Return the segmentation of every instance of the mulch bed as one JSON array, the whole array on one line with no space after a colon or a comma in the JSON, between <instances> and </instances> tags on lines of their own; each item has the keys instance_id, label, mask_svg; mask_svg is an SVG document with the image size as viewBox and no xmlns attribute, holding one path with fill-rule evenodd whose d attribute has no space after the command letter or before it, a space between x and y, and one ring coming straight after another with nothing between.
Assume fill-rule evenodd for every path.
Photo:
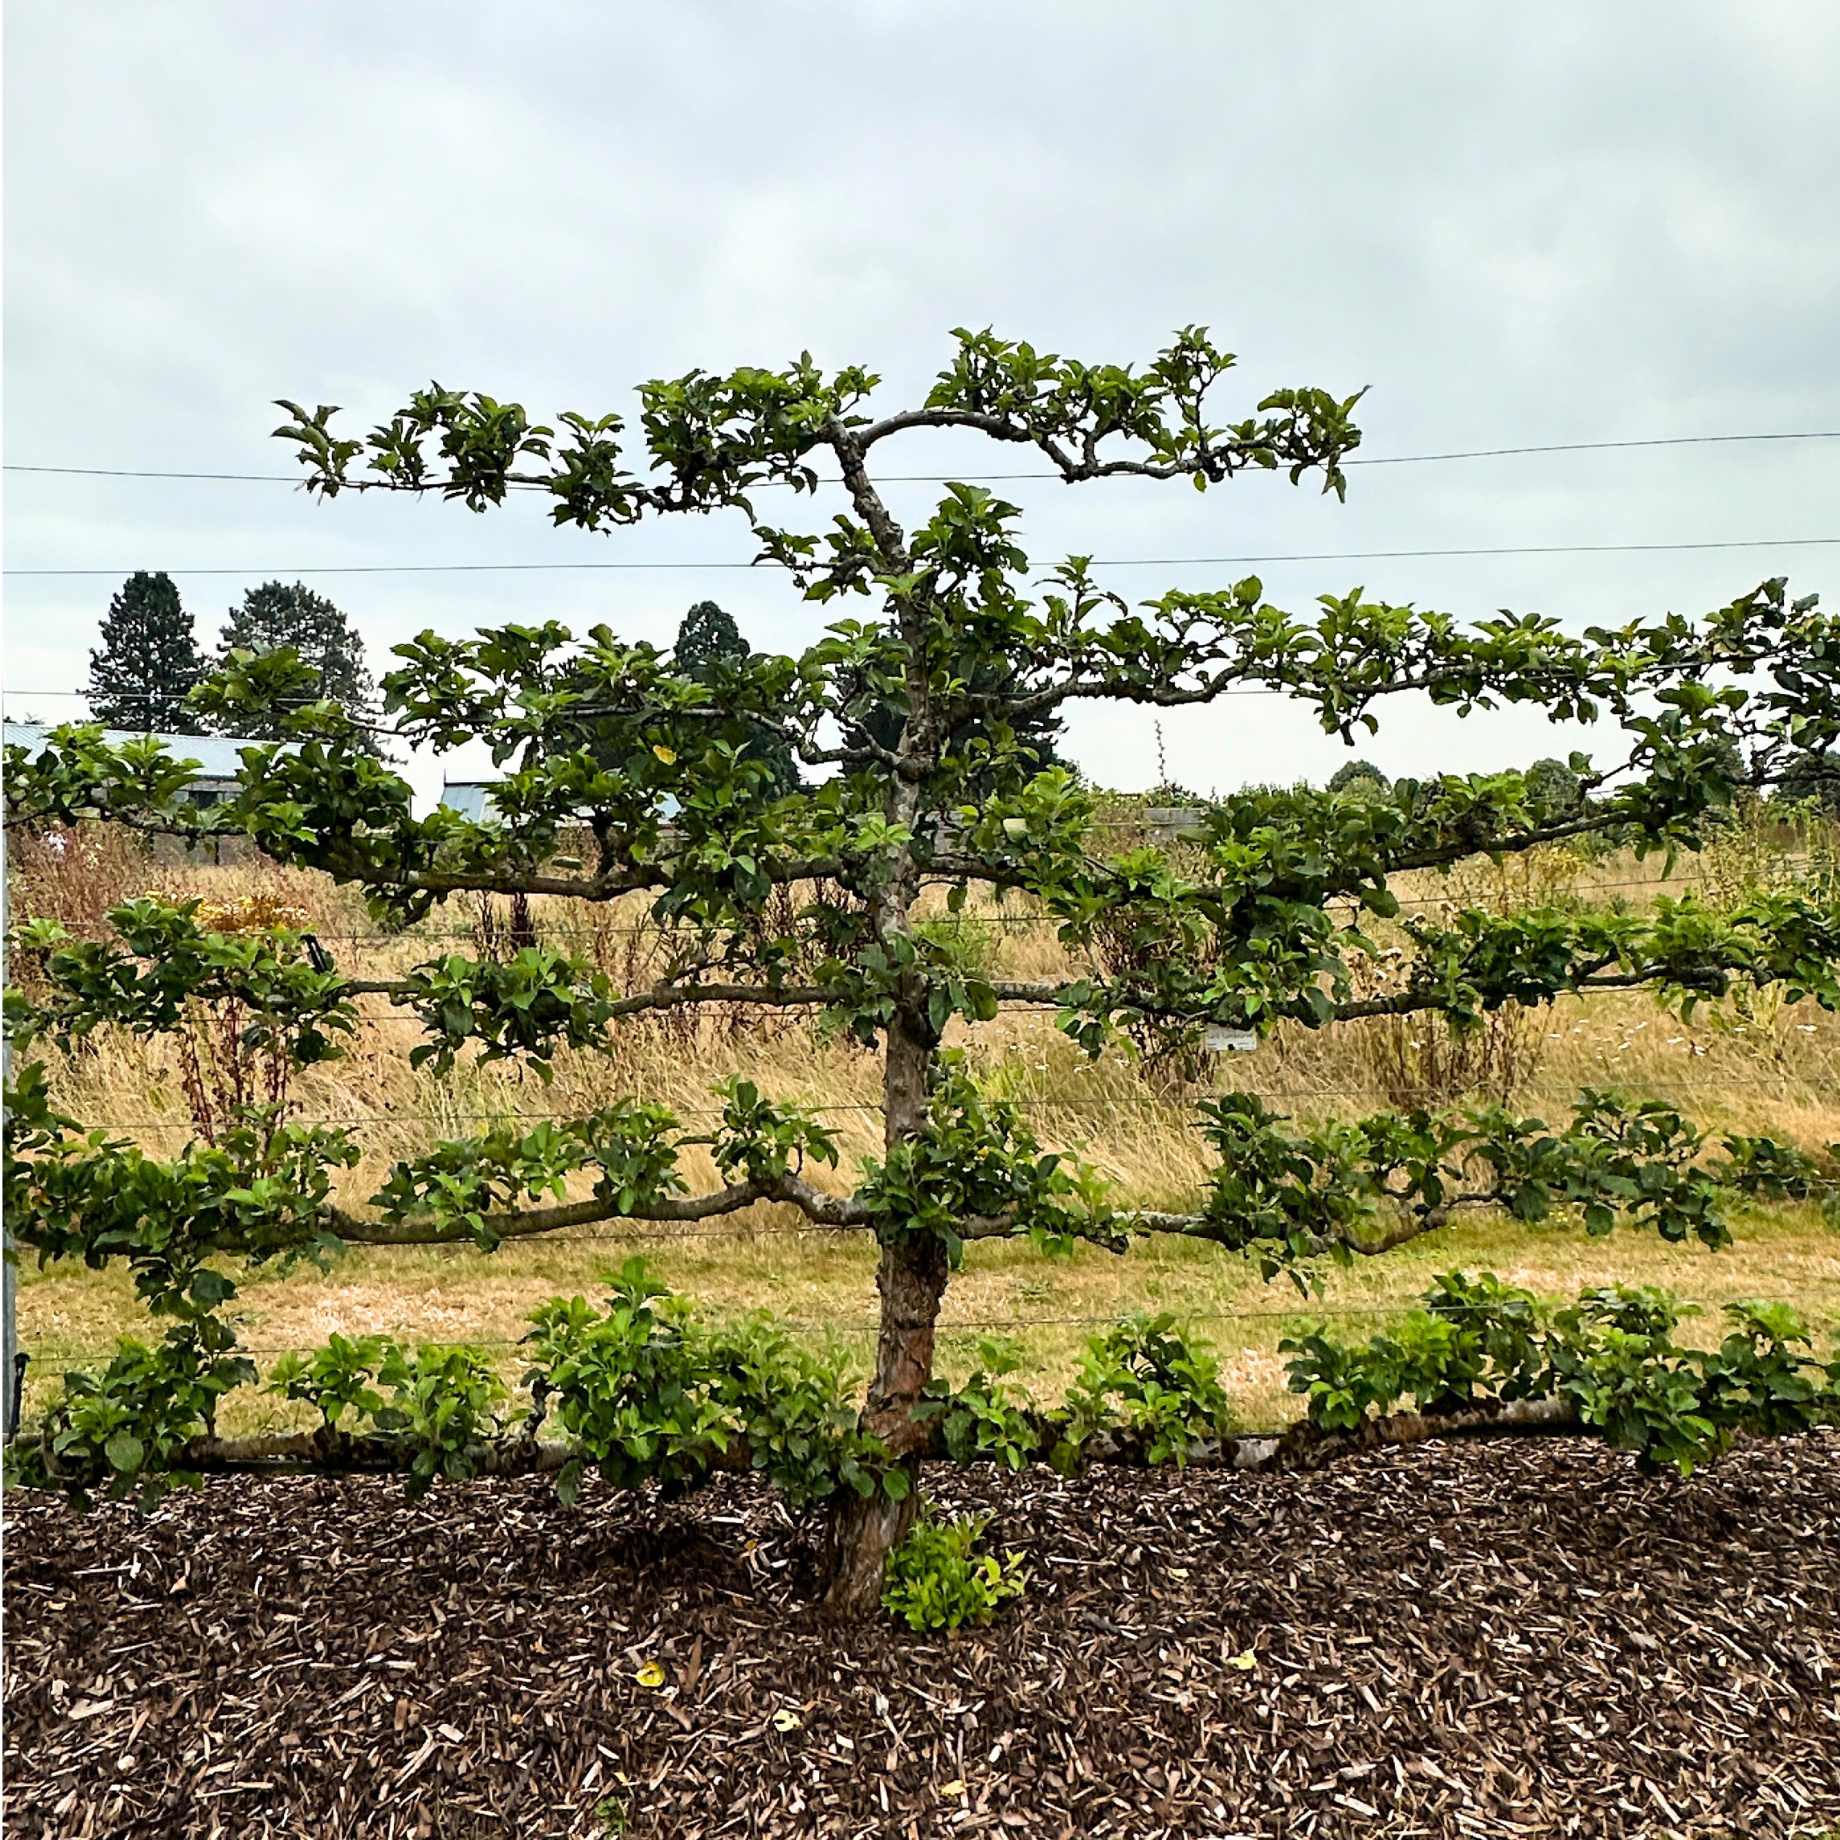
<instances>
[{"instance_id":1,"label":"mulch bed","mask_svg":"<svg viewBox=\"0 0 1840 1840\"><path fill-rule=\"evenodd\" d=\"M770 1498L737 1479L675 1506L593 1492L569 1512L534 1478L448 1488L411 1507L389 1481L217 1483L143 1518L116 1508L79 1518L45 1497L7 1499L5 1789L8 1836L542 1837L775 1835L1746 1836L1814 1834L1840 1822L1840 1435L1746 1447L1687 1484L1640 1479L1627 1459L1585 1443L1421 1447L1305 1477L1111 1472L1069 1481L938 1474L940 1499L997 1510L991 1537L1026 1549L1035 1570L1030 1595L989 1632L922 1640L880 1625L838 1636L813 1618L809 1550Z\"/></svg>"}]
</instances>

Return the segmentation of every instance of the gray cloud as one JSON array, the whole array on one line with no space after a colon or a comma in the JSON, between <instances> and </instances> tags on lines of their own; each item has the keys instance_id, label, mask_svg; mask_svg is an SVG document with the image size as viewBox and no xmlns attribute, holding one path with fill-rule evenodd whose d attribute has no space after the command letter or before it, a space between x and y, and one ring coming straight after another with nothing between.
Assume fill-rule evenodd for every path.
<instances>
[{"instance_id":1,"label":"gray cloud","mask_svg":"<svg viewBox=\"0 0 1840 1840\"><path fill-rule=\"evenodd\" d=\"M1142 358L1180 322L1202 320L1243 354L1244 401L1276 383L1369 384L1368 451L1840 424L1840 245L1833 208L1840 15L1824 4L1555 6L1528 11L1422 4L1377 10L940 4L463 8L421 4L93 8L20 0L6 10L7 458L21 462L286 470L269 398L344 401L365 426L429 376L554 409L625 407L639 377L813 352L882 370L892 395L922 389L955 322L988 323L1091 358ZM1159 555L1840 534L1840 450L1783 445L1361 470L1345 506L1260 479L1218 493L1016 485L1032 554ZM323 509L278 486L9 477L8 564L248 569L248 581L320 562L746 556L739 525L703 520L600 540L550 532L532 506L479 520L452 506L345 501ZM1354 585L1468 614L1532 606L1578 621L1718 603L1772 572L1818 587L1830 557L1784 552L1278 565L1260 571L1287 603ZM796 645L819 623L778 583L754 575L364 576L324 581L379 649L421 627L550 615L666 639L688 601L715 593L761 645ZM1202 787L1333 767L1340 748L1276 703L1250 700L1166 722L1172 769ZM6 594L8 686L77 684L111 582L13 579ZM1520 714L1477 723L1403 710L1371 750L1394 770L1501 764L1566 742ZM1131 710L1084 718L1074 750L1107 780L1143 784L1156 770L1149 719ZM898 457L903 472L1017 464L939 439ZM208 631L247 581L179 577ZM1123 577L1133 593L1211 576L1173 568Z\"/></svg>"}]
</instances>

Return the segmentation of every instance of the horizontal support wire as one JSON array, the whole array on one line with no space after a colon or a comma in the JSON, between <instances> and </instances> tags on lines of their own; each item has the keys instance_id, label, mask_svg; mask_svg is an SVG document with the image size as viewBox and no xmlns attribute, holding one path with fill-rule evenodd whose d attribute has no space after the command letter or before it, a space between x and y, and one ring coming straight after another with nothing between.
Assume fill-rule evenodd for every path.
<instances>
[{"instance_id":1,"label":"horizontal support wire","mask_svg":"<svg viewBox=\"0 0 1840 1840\"><path fill-rule=\"evenodd\" d=\"M1561 544L1419 547L1340 552L1281 552L1179 556L1089 557L1089 568L1183 567L1415 559L1486 558L1516 556L1738 551L1840 546L1840 536L1823 535L1751 539L1637 541ZM187 568L170 566L159 572L189 577L280 577L567 572L734 572L773 566L760 560L655 560L283 565ZM0 571L5 578L125 578L132 569L85 567L9 567Z\"/></svg>"},{"instance_id":2,"label":"horizontal support wire","mask_svg":"<svg viewBox=\"0 0 1840 1840\"><path fill-rule=\"evenodd\" d=\"M510 1105L490 1110L290 1113L288 1124L445 1124L463 1122L499 1122L503 1124L540 1124L580 1120L581 1111L525 1111ZM1199 1090L1193 1098L1166 1098L1156 1093L1021 1093L1005 1096L1005 1103L1024 1111L1117 1111L1140 1110L1191 1113L1202 1100L1219 1096ZM1808 1085L1831 1076L1825 1067L1800 1076L1781 1068L1769 1078L1663 1076L1642 1080L1645 1091L1689 1092L1704 1098L1738 1097L1744 1093L1781 1093L1784 1086ZM1375 1098L1373 1083L1362 1086L1284 1086L1261 1090L1255 1096L1276 1104L1295 1098ZM193 1121L176 1115L154 1119L96 1119L86 1122L85 1130L192 1130ZM839 1113L881 1113L879 1098L851 1098L798 1107L822 1118ZM1516 1087L1516 1098L1557 1098L1581 1090L1580 1082L1533 1082ZM722 1106L671 1106L678 1119L720 1119ZM636 1104L667 1104L656 1093L623 1093Z\"/></svg>"},{"instance_id":3,"label":"horizontal support wire","mask_svg":"<svg viewBox=\"0 0 1840 1840\"><path fill-rule=\"evenodd\" d=\"M540 921L532 926L537 945L559 938L652 937L662 942L702 936L743 937L733 929L718 929L712 935L679 934L655 925L625 924L597 928L591 923L552 924ZM306 927L320 943L414 944L432 941L470 941L479 938L479 927L415 932L332 932ZM962 926L1054 930L1061 924L1051 915L928 915L919 916L924 923L954 929ZM1595 884L1582 892L1586 899L1602 892L1651 887L1672 887L1696 893L1707 883L1662 876L1614 880ZM1439 895L1398 900L1400 910L1462 905L1457 895ZM1359 895L1341 894L1326 897L1326 904L1359 904ZM1120 828L1150 828L1120 823Z\"/></svg>"},{"instance_id":4,"label":"horizontal support wire","mask_svg":"<svg viewBox=\"0 0 1840 1840\"><path fill-rule=\"evenodd\" d=\"M418 1122L483 1122L526 1123L575 1121L585 1115L578 1112L532 1111L507 1108L492 1110L446 1111L390 1111L386 1113L290 1114L286 1123L355 1126ZM1113 1110L1146 1109L1173 1114L1192 1113L1199 1102L1219 1095L1203 1092L1188 1100L1146 1094L1098 1095L1021 1094L1004 1100L1022 1110ZM1643 1091L1718 1097L1760 1092L1782 1093L1785 1087L1830 1078L1829 1070L1823 1069L1803 1075L1780 1072L1769 1079L1745 1079L1723 1076L1715 1080L1664 1077L1642 1080ZM1274 1104L1302 1098L1335 1097L1369 1098L1380 1104L1372 1085L1324 1085L1262 1089L1253 1096ZM85 1129L197 1129L191 1118L176 1116L159 1118L106 1118L87 1121ZM812 1115L879 1114L885 1109L880 1101L818 1103L797 1108ZM1533 1083L1517 1087L1517 1096L1529 1099L1577 1094L1580 1082ZM686 1119L722 1117L723 1107L671 1107L675 1116ZM622 1094L633 1103L668 1103L655 1095Z\"/></svg>"},{"instance_id":5,"label":"horizontal support wire","mask_svg":"<svg viewBox=\"0 0 1840 1840\"><path fill-rule=\"evenodd\" d=\"M1505 457L1753 443L1840 440L1840 431L1815 431L1749 432L1529 444L1396 455L1351 455L1338 462L1343 467L1436 464ZM114 467L42 465L6 462L4 471L33 475L237 482L281 483L301 488L310 482L306 473L269 473ZM1064 480L1059 469L994 472L942 474L877 474L878 483L980 483L1025 480ZM429 491L380 480L353 482L365 489ZM820 484L843 485L842 478L822 477ZM762 481L763 485L785 487L787 481ZM539 485L515 489L549 492Z\"/></svg>"},{"instance_id":6,"label":"horizontal support wire","mask_svg":"<svg viewBox=\"0 0 1840 1840\"><path fill-rule=\"evenodd\" d=\"M1269 1307L1171 1312L1181 1323L1251 1321L1310 1321L1328 1318L1383 1318L1427 1307L1423 1295L1346 1305L1311 1300L1287 1308ZM935 1334L945 1337L1010 1330L1108 1326L1120 1320L1118 1312L1107 1313L1026 1317L1014 1316L940 1319ZM777 1326L795 1333L874 1334L882 1325L872 1318L808 1317L774 1319ZM253 1356L315 1353L323 1343L240 1346L233 1352ZM512 1349L525 1345L526 1337L468 1338L462 1345L475 1349ZM100 1359L113 1354L112 1348L61 1346L55 1359ZM1693 1312L1719 1309L1725 1299L1675 1299L1676 1308ZM1439 1314L1494 1310L1494 1304L1453 1302L1439 1305ZM1793 1299L1745 1300L1764 1301L1800 1308Z\"/></svg>"},{"instance_id":7,"label":"horizontal support wire","mask_svg":"<svg viewBox=\"0 0 1840 1840\"><path fill-rule=\"evenodd\" d=\"M1018 997L998 999L998 1012L1014 1014L1044 1014L1056 1006L1049 1001ZM1623 985L1560 991L1557 995L1578 999L1626 997L1639 992L1641 987ZM360 1017L364 1025L410 1025L427 1028L426 1022L419 1016L395 1010L389 1013L365 1013ZM743 1008L751 1006L752 998L730 998L712 998L701 1004L676 1003L667 1007L678 1010L692 1007ZM775 1004L765 1006L782 1010L797 1008L821 1009L825 1004L815 1000L807 1004ZM1174 1018L1202 1025L1212 1022L1210 1017L1197 1016L1188 1018ZM1341 1021L1374 1020L1372 1016L1355 1016ZM1443 1013L1427 1009L1410 1014Z\"/></svg>"}]
</instances>

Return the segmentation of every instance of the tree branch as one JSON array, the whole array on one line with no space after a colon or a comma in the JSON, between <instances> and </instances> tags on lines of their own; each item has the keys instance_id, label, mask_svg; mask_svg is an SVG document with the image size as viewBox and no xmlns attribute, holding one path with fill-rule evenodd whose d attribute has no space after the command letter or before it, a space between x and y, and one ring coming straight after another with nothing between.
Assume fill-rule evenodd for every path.
<instances>
[{"instance_id":1,"label":"tree branch","mask_svg":"<svg viewBox=\"0 0 1840 1840\"><path fill-rule=\"evenodd\" d=\"M650 1011L708 1003L722 1003L771 1007L818 1007L833 1001L835 994L815 986L776 986L752 984L662 983L615 1000L607 1009L610 1021ZM385 995L404 1006L427 995L419 986L402 980L353 980L339 987L330 1000L363 995ZM240 994L227 988L221 992L202 987L191 995Z\"/></svg>"},{"instance_id":2,"label":"tree branch","mask_svg":"<svg viewBox=\"0 0 1840 1840\"><path fill-rule=\"evenodd\" d=\"M1160 1000L1149 993L1113 993L1089 980L1057 982L998 982L992 986L1000 1001L1040 1007L1062 1007L1076 992L1099 991L1116 998L1116 1006L1137 1014L1175 1022L1203 1023L1217 1020L1216 1005ZM1290 1018L1337 1022L1447 1010L1452 1007L1439 993L1406 991L1393 996L1358 999L1334 1006L1327 1017L1317 1018L1302 999L1282 1014ZM1641 988L1678 973L1664 966L1652 970L1583 976L1552 993L1558 995ZM1484 1008L1498 1008L1519 998L1503 997L1490 1004L1485 993Z\"/></svg>"},{"instance_id":3,"label":"tree branch","mask_svg":"<svg viewBox=\"0 0 1840 1840\"><path fill-rule=\"evenodd\" d=\"M668 1198L623 1209L616 1198L595 1197L549 1207L502 1212L483 1217L486 1234L500 1241L534 1237L580 1226L621 1219L648 1222L691 1223L739 1211L762 1201L781 1201L795 1206L816 1225L848 1231L868 1224L868 1212L856 1199L825 1194L794 1174L768 1180L733 1183L702 1196ZM482 1236L464 1222L419 1216L397 1221L366 1218L335 1206L327 1209L327 1220L339 1238L358 1245L430 1245L471 1242Z\"/></svg>"},{"instance_id":4,"label":"tree branch","mask_svg":"<svg viewBox=\"0 0 1840 1840\"><path fill-rule=\"evenodd\" d=\"M1107 1215L1084 1230L1075 1222L1057 1228L1072 1237L1120 1254L1127 1250L1131 1235L1167 1234L1219 1244L1230 1250L1244 1250L1249 1240L1233 1223L1203 1213L1134 1209ZM1449 1198L1439 1208L1421 1212L1402 1209L1391 1223L1368 1235L1341 1234L1322 1243L1321 1251L1336 1243L1359 1256L1379 1256L1445 1225L1452 1207L1496 1204L1503 1198L1497 1191ZM1014 1237L1022 1223L1013 1215L973 1217L957 1224L958 1237L966 1241Z\"/></svg>"},{"instance_id":5,"label":"tree branch","mask_svg":"<svg viewBox=\"0 0 1840 1840\"><path fill-rule=\"evenodd\" d=\"M1031 427L1021 418L966 409L922 408L894 413L852 434L863 451L888 438L914 429L968 429L1000 442L1033 446L1051 460L1066 484L1111 477L1140 477L1164 481L1199 473L1219 480L1256 463L1259 455L1309 464L1319 463L1321 456L1298 450L1281 455L1272 439L1230 440L1223 444L1206 444L1179 459L1098 458L1098 443L1128 430L1094 424L1084 429L1078 458L1049 431Z\"/></svg>"}]
</instances>

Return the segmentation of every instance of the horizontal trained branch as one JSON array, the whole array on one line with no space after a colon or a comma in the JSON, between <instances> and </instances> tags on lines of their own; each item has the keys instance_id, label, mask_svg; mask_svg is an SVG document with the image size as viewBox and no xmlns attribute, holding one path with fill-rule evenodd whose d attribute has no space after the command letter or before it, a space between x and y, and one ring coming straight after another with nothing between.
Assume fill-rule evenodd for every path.
<instances>
[{"instance_id":1,"label":"horizontal trained branch","mask_svg":"<svg viewBox=\"0 0 1840 1840\"><path fill-rule=\"evenodd\" d=\"M359 1216L336 1206L325 1209L325 1222L340 1239L355 1245L429 1246L467 1242L495 1244L617 1219L691 1223L733 1213L766 1200L795 1205L816 1226L840 1231L870 1225L869 1212L856 1200L828 1195L796 1176L787 1174L766 1181L736 1183L706 1195L657 1199L625 1204L617 1197L596 1198L544 1208L525 1208L479 1217L415 1217L381 1220Z\"/></svg>"}]
</instances>

